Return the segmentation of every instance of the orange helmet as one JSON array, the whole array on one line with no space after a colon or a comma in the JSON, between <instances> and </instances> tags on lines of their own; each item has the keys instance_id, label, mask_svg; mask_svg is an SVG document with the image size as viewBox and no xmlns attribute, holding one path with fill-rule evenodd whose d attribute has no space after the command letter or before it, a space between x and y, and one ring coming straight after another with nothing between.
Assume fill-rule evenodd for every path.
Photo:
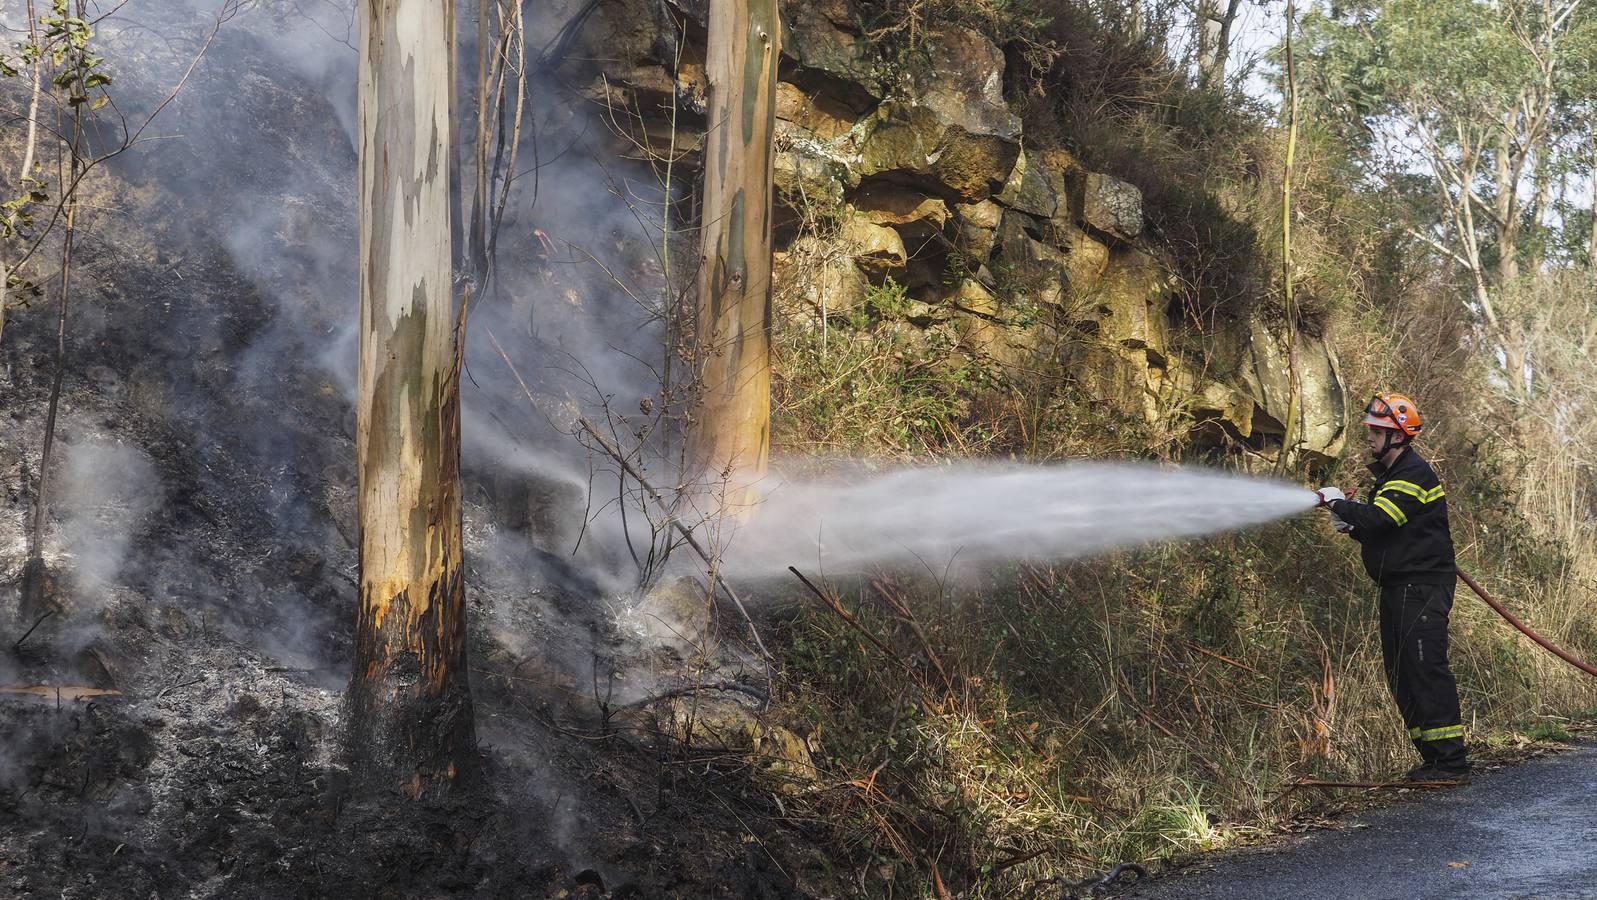
<instances>
[{"instance_id":1,"label":"orange helmet","mask_svg":"<svg viewBox=\"0 0 1597 900\"><path fill-rule=\"evenodd\" d=\"M1396 393L1377 393L1366 406L1362 424L1398 431L1410 438L1417 436L1423 428L1419 410L1414 401L1405 395Z\"/></svg>"}]
</instances>

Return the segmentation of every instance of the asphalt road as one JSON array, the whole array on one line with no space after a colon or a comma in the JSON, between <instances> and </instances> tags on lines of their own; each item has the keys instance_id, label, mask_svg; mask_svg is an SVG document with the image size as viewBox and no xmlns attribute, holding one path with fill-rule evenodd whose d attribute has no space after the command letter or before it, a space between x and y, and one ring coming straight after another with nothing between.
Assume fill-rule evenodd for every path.
<instances>
[{"instance_id":1,"label":"asphalt road","mask_svg":"<svg viewBox=\"0 0 1597 900\"><path fill-rule=\"evenodd\" d=\"M1296 837L1283 846L1246 851L1222 859L1205 871L1172 875L1114 895L1138 899L1177 898L1184 900L1264 898L1298 900L1313 898L1400 898L1404 900L1474 898L1597 898L1597 747L1588 747L1477 775L1471 785L1415 794L1389 807L1352 817L1334 829Z\"/></svg>"}]
</instances>

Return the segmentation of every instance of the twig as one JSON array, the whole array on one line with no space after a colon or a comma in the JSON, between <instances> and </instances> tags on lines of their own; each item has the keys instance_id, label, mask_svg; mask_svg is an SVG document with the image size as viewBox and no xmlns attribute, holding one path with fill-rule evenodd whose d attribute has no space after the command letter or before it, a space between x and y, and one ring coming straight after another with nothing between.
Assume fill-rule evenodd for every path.
<instances>
[{"instance_id":1,"label":"twig","mask_svg":"<svg viewBox=\"0 0 1597 900\"><path fill-rule=\"evenodd\" d=\"M724 577L717 574L715 562L693 535L680 521L672 519L671 524L710 570L713 584L720 588L744 618L760 655L769 662L774 662L774 658L763 642L753 618ZM585 416L579 416L576 424L599 444L602 450L620 466L624 472L638 482L653 500L670 514L669 506L663 497L614 444L601 434ZM537 409L537 401L505 351L493 337L492 333L488 332L489 339L518 381L529 401Z\"/></svg>"},{"instance_id":2,"label":"twig","mask_svg":"<svg viewBox=\"0 0 1597 900\"><path fill-rule=\"evenodd\" d=\"M764 644L753 619L740 599L717 569L716 563L694 536L692 532L678 520L673 518L670 523L686 541L690 547L710 569L712 580L727 596L746 620L753 638L762 656L769 661L775 660ZM578 425L599 443L601 448L631 477L639 483L656 503L669 510L662 496L630 462L618 448L598 431L586 417L578 417Z\"/></svg>"},{"instance_id":3,"label":"twig","mask_svg":"<svg viewBox=\"0 0 1597 900\"><path fill-rule=\"evenodd\" d=\"M994 867L994 872L1001 872L1018 865L1028 862L1049 852L1051 848L1045 847L1031 852L1007 858L996 863Z\"/></svg>"},{"instance_id":4,"label":"twig","mask_svg":"<svg viewBox=\"0 0 1597 900\"><path fill-rule=\"evenodd\" d=\"M156 694L152 699L157 700L163 697L170 691L178 688L185 687L198 683L204 680L203 674L199 677L180 684L177 682L182 676L181 674L168 685Z\"/></svg>"},{"instance_id":5,"label":"twig","mask_svg":"<svg viewBox=\"0 0 1597 900\"><path fill-rule=\"evenodd\" d=\"M951 680L939 657L931 645L926 635L902 598L891 592L879 579L872 579L871 585L900 618L908 625L919 641L929 660L937 671L945 687L946 695L951 698L955 696L955 691Z\"/></svg>"},{"instance_id":6,"label":"twig","mask_svg":"<svg viewBox=\"0 0 1597 900\"><path fill-rule=\"evenodd\" d=\"M764 705L768 706L770 701L767 694L754 687L731 681L719 681L714 683L689 685L648 696L636 701L618 707L617 711L627 710L678 697L709 691L725 691L742 693L758 700Z\"/></svg>"},{"instance_id":7,"label":"twig","mask_svg":"<svg viewBox=\"0 0 1597 900\"><path fill-rule=\"evenodd\" d=\"M1263 675L1257 669L1244 663L1229 658L1209 650L1191 641L1181 641L1191 649L1222 662L1244 670L1256 675Z\"/></svg>"},{"instance_id":8,"label":"twig","mask_svg":"<svg viewBox=\"0 0 1597 900\"><path fill-rule=\"evenodd\" d=\"M14 652L20 650L22 645L44 620L55 614L56 610L50 609L40 616L32 626L14 643L13 648Z\"/></svg>"},{"instance_id":9,"label":"twig","mask_svg":"<svg viewBox=\"0 0 1597 900\"><path fill-rule=\"evenodd\" d=\"M853 628L907 672L914 674L915 670L898 653L888 646L856 620L841 604L841 602L822 591L795 567L789 566L789 570L824 604Z\"/></svg>"}]
</instances>

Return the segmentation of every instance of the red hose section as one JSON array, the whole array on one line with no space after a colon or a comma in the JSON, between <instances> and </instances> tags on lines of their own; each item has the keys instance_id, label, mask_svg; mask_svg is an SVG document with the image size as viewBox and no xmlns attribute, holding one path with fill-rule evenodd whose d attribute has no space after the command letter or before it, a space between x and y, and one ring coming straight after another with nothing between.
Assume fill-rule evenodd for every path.
<instances>
[{"instance_id":1,"label":"red hose section","mask_svg":"<svg viewBox=\"0 0 1597 900\"><path fill-rule=\"evenodd\" d=\"M1486 592L1484 588L1460 568L1457 573L1465 583L1501 616L1525 635L1547 650L1590 675L1597 677L1597 668L1575 657L1539 635L1523 623Z\"/></svg>"}]
</instances>

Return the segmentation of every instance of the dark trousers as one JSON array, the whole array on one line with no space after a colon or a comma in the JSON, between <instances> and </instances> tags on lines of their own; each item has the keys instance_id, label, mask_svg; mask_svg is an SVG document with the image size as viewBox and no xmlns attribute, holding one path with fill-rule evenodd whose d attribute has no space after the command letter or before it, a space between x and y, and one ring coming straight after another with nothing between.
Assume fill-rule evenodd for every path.
<instances>
[{"instance_id":1,"label":"dark trousers","mask_svg":"<svg viewBox=\"0 0 1597 900\"><path fill-rule=\"evenodd\" d=\"M1461 712L1456 683L1448 662L1448 626L1455 584L1398 584L1381 588L1380 602L1381 636L1387 682L1415 746L1425 763L1446 767L1464 767L1466 762Z\"/></svg>"}]
</instances>

